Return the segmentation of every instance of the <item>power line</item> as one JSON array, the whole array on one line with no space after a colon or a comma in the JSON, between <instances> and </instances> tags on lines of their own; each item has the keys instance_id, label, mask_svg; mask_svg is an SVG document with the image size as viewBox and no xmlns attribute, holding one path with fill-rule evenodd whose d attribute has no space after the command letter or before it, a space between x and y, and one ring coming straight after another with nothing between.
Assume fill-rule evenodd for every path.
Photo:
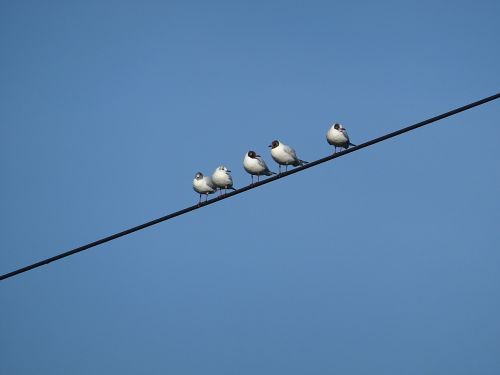
<instances>
[{"instance_id":1,"label":"power line","mask_svg":"<svg viewBox=\"0 0 500 375\"><path fill-rule=\"evenodd\" d=\"M244 187L221 196L216 197L200 204L191 206L167 215L145 223L114 234L90 243L81 246L60 254L18 269L0 276L0 281L31 270L91 248L105 243L168 220L209 205L245 192L293 174L359 150L424 126L497 99L500 97L500 93L493 95L420 122L382 136L337 153L328 156L309 163L291 170Z\"/></svg>"}]
</instances>

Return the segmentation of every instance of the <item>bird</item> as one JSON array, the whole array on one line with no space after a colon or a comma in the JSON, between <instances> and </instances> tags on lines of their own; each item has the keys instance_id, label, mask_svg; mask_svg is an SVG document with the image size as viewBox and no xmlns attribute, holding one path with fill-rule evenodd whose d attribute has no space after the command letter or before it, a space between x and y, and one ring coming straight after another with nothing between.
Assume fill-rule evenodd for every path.
<instances>
[{"instance_id":1,"label":"bird","mask_svg":"<svg viewBox=\"0 0 500 375\"><path fill-rule=\"evenodd\" d=\"M279 173L281 173L281 165L285 165L285 171L287 171L288 165L299 166L309 163L298 158L294 149L278 140L274 140L268 147L271 147L271 153L272 157L279 165Z\"/></svg>"},{"instance_id":2,"label":"bird","mask_svg":"<svg viewBox=\"0 0 500 375\"><path fill-rule=\"evenodd\" d=\"M230 172L232 172L225 167L226 166L220 165L214 172L211 177L213 182L220 190L222 193L222 189L224 189L224 193L226 193L226 190L229 189L236 190L233 186L233 181Z\"/></svg>"},{"instance_id":3,"label":"bird","mask_svg":"<svg viewBox=\"0 0 500 375\"><path fill-rule=\"evenodd\" d=\"M348 134L345 128L339 123L334 123L330 128L326 134L327 142L331 145L335 146L334 153L336 153L337 147L346 149L350 146L356 146L350 142Z\"/></svg>"},{"instance_id":4,"label":"bird","mask_svg":"<svg viewBox=\"0 0 500 375\"><path fill-rule=\"evenodd\" d=\"M243 165L246 172L250 173L252 180L253 185L253 176L256 175L257 177L258 182L261 175L269 176L277 174L269 170L269 169L265 162L260 155L259 155L254 151L251 150L246 153L243 161Z\"/></svg>"},{"instance_id":5,"label":"bird","mask_svg":"<svg viewBox=\"0 0 500 375\"><path fill-rule=\"evenodd\" d=\"M198 204L202 203L201 202L201 198L202 194L206 194L206 202L208 198L208 195L216 192L217 188L213 182L211 176L204 176L202 172L197 172L193 181L193 189L200 195Z\"/></svg>"}]
</instances>

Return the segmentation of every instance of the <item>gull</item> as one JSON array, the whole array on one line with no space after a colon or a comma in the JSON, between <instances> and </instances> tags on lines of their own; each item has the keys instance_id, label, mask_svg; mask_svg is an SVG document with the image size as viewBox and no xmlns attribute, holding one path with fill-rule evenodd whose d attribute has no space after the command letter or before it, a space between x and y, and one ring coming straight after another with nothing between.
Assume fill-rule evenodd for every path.
<instances>
[{"instance_id":1,"label":"gull","mask_svg":"<svg viewBox=\"0 0 500 375\"><path fill-rule=\"evenodd\" d=\"M279 165L279 173L281 173L281 165L285 165L285 171L287 171L288 165L301 166L308 163L307 162L299 159L298 158L294 149L278 140L274 140L269 147L271 147L271 153L272 157Z\"/></svg>"},{"instance_id":2,"label":"gull","mask_svg":"<svg viewBox=\"0 0 500 375\"><path fill-rule=\"evenodd\" d=\"M257 182L259 181L259 177L262 175L270 176L277 173L270 171L262 157L255 152L251 150L246 153L243 162L244 169L251 175L253 185L253 176L256 175L257 177Z\"/></svg>"},{"instance_id":3,"label":"gull","mask_svg":"<svg viewBox=\"0 0 500 375\"><path fill-rule=\"evenodd\" d=\"M208 194L210 194L214 193L217 189L210 176L204 176L202 172L197 172L193 181L193 188L200 196L198 205L199 204L201 203L201 199L202 193L206 195L205 203L208 199Z\"/></svg>"},{"instance_id":4,"label":"gull","mask_svg":"<svg viewBox=\"0 0 500 375\"><path fill-rule=\"evenodd\" d=\"M345 128L339 123L334 123L336 124L332 125L326 134L326 137L329 144L335 146L334 153L337 151L337 147L346 149L350 146L355 146L354 144L350 143L348 134Z\"/></svg>"},{"instance_id":5,"label":"gull","mask_svg":"<svg viewBox=\"0 0 500 375\"><path fill-rule=\"evenodd\" d=\"M216 187L218 187L222 193L222 189L224 189L224 193L226 193L226 190L229 189L236 190L233 186L233 182L232 178L230 174L231 171L226 168L225 166L221 165L216 169L212 175L212 180Z\"/></svg>"}]
</instances>

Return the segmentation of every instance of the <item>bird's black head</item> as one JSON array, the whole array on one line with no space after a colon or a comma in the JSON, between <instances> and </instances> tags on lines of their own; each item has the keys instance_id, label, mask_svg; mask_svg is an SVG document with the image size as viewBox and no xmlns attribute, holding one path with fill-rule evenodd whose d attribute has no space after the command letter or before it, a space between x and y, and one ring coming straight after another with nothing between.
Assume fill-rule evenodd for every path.
<instances>
[{"instance_id":1,"label":"bird's black head","mask_svg":"<svg viewBox=\"0 0 500 375\"><path fill-rule=\"evenodd\" d=\"M256 158L258 156L255 151L250 151L247 153L248 157L252 158Z\"/></svg>"},{"instance_id":2,"label":"bird's black head","mask_svg":"<svg viewBox=\"0 0 500 375\"><path fill-rule=\"evenodd\" d=\"M273 149L279 146L279 144L280 144L278 140L273 140L271 144L271 145L268 146L272 148L273 148Z\"/></svg>"},{"instance_id":3,"label":"bird's black head","mask_svg":"<svg viewBox=\"0 0 500 375\"><path fill-rule=\"evenodd\" d=\"M203 173L199 172L197 172L195 176L195 179L198 180L199 180L203 178Z\"/></svg>"},{"instance_id":4,"label":"bird's black head","mask_svg":"<svg viewBox=\"0 0 500 375\"><path fill-rule=\"evenodd\" d=\"M334 125L334 129L339 130L341 127L342 126L338 123L335 123Z\"/></svg>"}]
</instances>

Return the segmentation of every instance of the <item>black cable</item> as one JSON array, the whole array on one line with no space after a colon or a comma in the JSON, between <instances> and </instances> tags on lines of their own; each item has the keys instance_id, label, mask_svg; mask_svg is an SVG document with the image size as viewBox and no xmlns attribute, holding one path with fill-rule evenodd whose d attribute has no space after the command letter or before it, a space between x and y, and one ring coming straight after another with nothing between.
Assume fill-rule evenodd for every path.
<instances>
[{"instance_id":1,"label":"black cable","mask_svg":"<svg viewBox=\"0 0 500 375\"><path fill-rule=\"evenodd\" d=\"M423 121L382 136L337 153L336 153L274 176L239 189L218 197L209 200L198 205L194 205L151 221L145 223L123 231L98 240L46 259L18 269L0 276L0 281L52 262L116 239L176 217L242 193L274 181L334 159L397 136L451 116L497 99L500 97L500 93L496 94Z\"/></svg>"}]
</instances>

